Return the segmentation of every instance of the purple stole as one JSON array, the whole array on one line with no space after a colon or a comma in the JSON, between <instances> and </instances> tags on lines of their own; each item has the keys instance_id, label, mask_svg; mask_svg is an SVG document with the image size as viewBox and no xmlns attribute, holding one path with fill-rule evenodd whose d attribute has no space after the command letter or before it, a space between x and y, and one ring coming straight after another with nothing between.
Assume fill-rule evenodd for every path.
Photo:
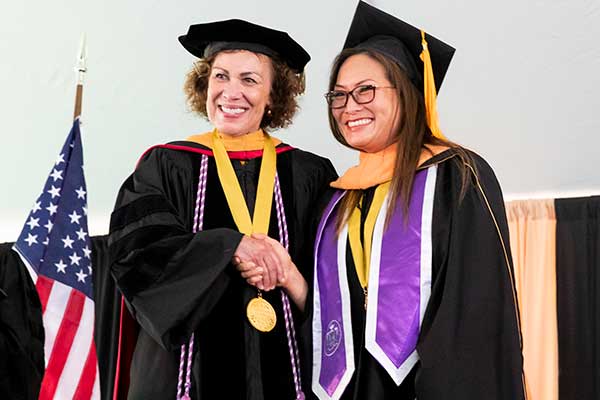
<instances>
[{"instance_id":1,"label":"purple stole","mask_svg":"<svg viewBox=\"0 0 600 400\"><path fill-rule=\"evenodd\" d=\"M418 360L416 346L424 313L430 296L432 254L431 227L437 166L418 171L415 176L406 226L401 202L397 204L388 228L384 231L385 220L388 208L388 196L384 201L374 227L368 283L368 298L365 333L366 348L399 386ZM338 204L345 192L337 192L325 210L318 229L315 247L315 264L312 329L313 333L313 356L312 389L320 400L340 399L354 372L354 351L349 290L346 267L347 227L337 236L335 230Z\"/></svg>"}]
</instances>

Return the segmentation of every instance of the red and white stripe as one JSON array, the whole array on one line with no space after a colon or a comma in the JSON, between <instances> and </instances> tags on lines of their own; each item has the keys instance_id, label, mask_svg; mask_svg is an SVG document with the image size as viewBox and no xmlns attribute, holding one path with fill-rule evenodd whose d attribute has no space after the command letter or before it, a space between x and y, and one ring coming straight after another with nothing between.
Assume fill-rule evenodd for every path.
<instances>
[{"instance_id":1,"label":"red and white stripe","mask_svg":"<svg viewBox=\"0 0 600 400\"><path fill-rule=\"evenodd\" d=\"M39 396L39 400L63 399L86 400L100 398L98 365L94 340L94 302L82 293L60 282L54 281L43 276L38 276L25 258L21 257L28 270L37 290L42 306L45 335L45 362L46 368Z\"/></svg>"}]
</instances>

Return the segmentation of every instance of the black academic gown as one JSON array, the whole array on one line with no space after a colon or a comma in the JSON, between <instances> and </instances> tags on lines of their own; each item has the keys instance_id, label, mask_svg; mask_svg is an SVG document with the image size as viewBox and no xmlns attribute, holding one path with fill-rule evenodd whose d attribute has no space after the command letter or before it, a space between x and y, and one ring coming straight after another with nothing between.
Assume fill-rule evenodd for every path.
<instances>
[{"instance_id":1,"label":"black academic gown","mask_svg":"<svg viewBox=\"0 0 600 400\"><path fill-rule=\"evenodd\" d=\"M268 333L260 333L247 323L245 308L249 300L256 296L256 290L245 283L231 263L231 259L242 237L235 226L217 175L214 157L209 157L203 231L193 235L192 230L201 153L207 153L208 148L191 142L174 142L170 148L154 148L143 156L134 172L121 187L111 221L109 248L113 274L131 312L141 327L134 350L130 374L129 399L158 399L175 398L177 383L180 347L195 332L191 395L193 399L291 399L295 397L292 372L279 289L263 295L275 307L278 322L274 330ZM277 147L277 170L280 181L290 240L290 255L303 273L309 267L312 242L306 233L313 209L313 205L336 174L329 160L282 144ZM247 163L234 162L234 168L252 210L261 160L250 153ZM273 203L269 235L278 239L277 220Z\"/></svg>"},{"instance_id":2,"label":"black academic gown","mask_svg":"<svg viewBox=\"0 0 600 400\"><path fill-rule=\"evenodd\" d=\"M365 348L365 329L366 317L364 293L357 276L349 243L346 256L347 272L350 295L354 346L355 372L341 399L398 400L521 400L525 398L523 385L521 340L515 289L509 245L509 235L501 189L490 166L476 154L470 153L471 158L466 192L461 200L462 175L459 165L462 161L454 150L448 150L430 159L422 168L437 164L437 169L432 225L432 281L431 294L422 324L417 345L417 352L420 360L398 387L385 370ZM375 188L364 190L362 217L367 214ZM310 318L303 327L303 334L311 337ZM306 354L305 373L309 369L312 362L308 348ZM308 298L307 305L312 307L312 298ZM311 343L311 339L305 338L305 343Z\"/></svg>"},{"instance_id":3,"label":"black academic gown","mask_svg":"<svg viewBox=\"0 0 600 400\"><path fill-rule=\"evenodd\" d=\"M0 247L0 399L23 400L33 400L38 398L44 373L44 344L45 336L42 318L42 307L34 285L25 266L16 252L12 250L13 243L2 243Z\"/></svg>"}]
</instances>

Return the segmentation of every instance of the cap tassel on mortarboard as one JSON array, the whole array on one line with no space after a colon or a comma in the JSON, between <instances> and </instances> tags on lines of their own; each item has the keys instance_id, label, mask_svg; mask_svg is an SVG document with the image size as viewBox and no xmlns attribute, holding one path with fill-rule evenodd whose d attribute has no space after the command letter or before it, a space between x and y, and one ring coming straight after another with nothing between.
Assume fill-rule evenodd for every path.
<instances>
[{"instance_id":1,"label":"cap tassel on mortarboard","mask_svg":"<svg viewBox=\"0 0 600 400\"><path fill-rule=\"evenodd\" d=\"M423 75L424 97L425 102L427 123L433 135L441 139L446 139L439 127L439 123L437 111L437 96L435 82L431 60L427 42L425 36L425 32L421 29L422 45L423 50L420 55L421 60L423 61L424 67Z\"/></svg>"}]
</instances>

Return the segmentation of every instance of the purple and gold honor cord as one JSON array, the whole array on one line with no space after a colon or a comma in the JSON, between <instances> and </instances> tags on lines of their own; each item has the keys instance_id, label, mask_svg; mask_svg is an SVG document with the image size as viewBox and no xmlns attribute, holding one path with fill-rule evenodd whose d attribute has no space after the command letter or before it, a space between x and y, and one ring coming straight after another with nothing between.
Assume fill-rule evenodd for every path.
<instances>
[{"instance_id":1,"label":"purple and gold honor cord","mask_svg":"<svg viewBox=\"0 0 600 400\"><path fill-rule=\"evenodd\" d=\"M191 368L194 343L194 333L192 333L190 337L188 345L184 344L181 347L178 380L176 400L189 400L190 398L189 393L191 385ZM200 232L203 228L203 220L205 201L207 174L208 158L206 155L202 155L199 176L199 182L197 192L193 225L193 233ZM183 372L185 368L186 371L184 389L184 393L182 397ZM186 363L186 352L187 354L187 368L185 367Z\"/></svg>"}]
</instances>

